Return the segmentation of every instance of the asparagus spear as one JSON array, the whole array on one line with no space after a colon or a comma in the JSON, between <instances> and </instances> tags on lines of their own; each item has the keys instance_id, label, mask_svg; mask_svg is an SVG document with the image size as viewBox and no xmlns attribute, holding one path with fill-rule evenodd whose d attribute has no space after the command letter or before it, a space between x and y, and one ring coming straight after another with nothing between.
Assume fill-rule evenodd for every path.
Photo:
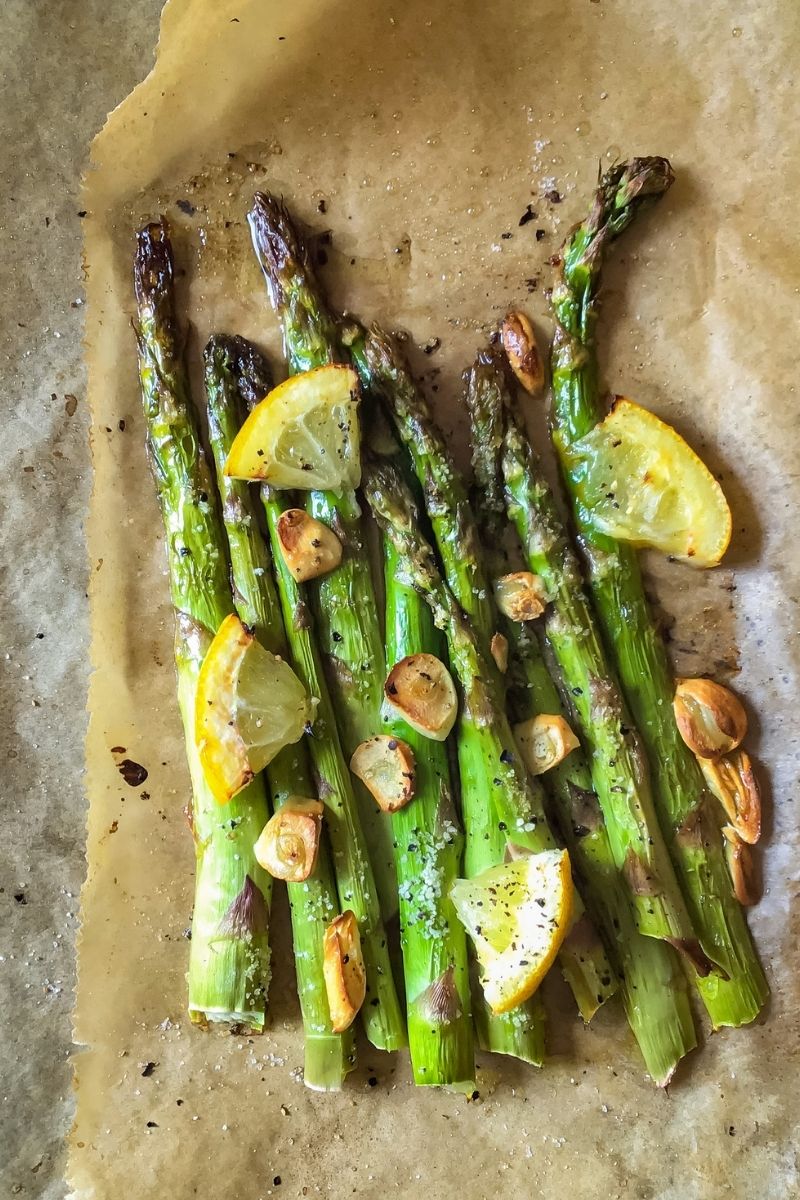
<instances>
[{"instance_id":1,"label":"asparagus spear","mask_svg":"<svg viewBox=\"0 0 800 1200\"><path fill-rule=\"evenodd\" d=\"M485 803L492 790L491 778L487 779L479 730L459 717L456 729L456 743L460 780L461 809L465 836L464 872L470 879L503 861L506 850L506 840L491 803ZM485 1000L474 963L471 979L472 1009L479 1044L485 1050L518 1058L538 1067L543 1064L545 1051L545 1010L539 993L511 1013L494 1015ZM392 592L410 596L411 590L397 580L398 556L389 537L383 536L387 601L387 638L390 625L389 614ZM365 389L370 387L369 369L364 354L363 331L353 323L345 335ZM382 438L397 452L391 433ZM376 425L377 409L371 414Z\"/></svg>"},{"instance_id":2,"label":"asparagus spear","mask_svg":"<svg viewBox=\"0 0 800 1200\"><path fill-rule=\"evenodd\" d=\"M645 201L662 195L674 180L669 162L661 158L645 158L615 165L601 180L588 218L571 233L563 249L551 300L556 324L553 346L554 438L587 562L592 596L609 645L613 648L620 679L654 767L655 794L664 831L704 952L722 967L728 978L717 972L697 982L714 1026L744 1024L754 1019L768 996L768 987L742 912L732 893L716 812L695 759L680 738L672 714L674 682L665 646L651 615L635 550L597 532L581 500L579 480L570 457L570 446L602 419L594 332L603 259L608 244L625 229Z\"/></svg>"},{"instance_id":3,"label":"asparagus spear","mask_svg":"<svg viewBox=\"0 0 800 1200\"><path fill-rule=\"evenodd\" d=\"M401 935L407 1002L409 1043L416 1084L472 1085L475 1075L466 937L449 898L450 888L459 874L464 841L451 792L449 762L446 745L421 735L398 715L385 711L386 727L412 747L416 761L415 792L412 802L392 815L400 904ZM386 649L389 662L397 662L408 655L426 651L441 657L440 635L434 628L429 608L416 592L397 581L397 553L389 538L382 541L386 594Z\"/></svg>"},{"instance_id":4,"label":"asparagus spear","mask_svg":"<svg viewBox=\"0 0 800 1200\"><path fill-rule=\"evenodd\" d=\"M675 951L664 943L639 934L633 921L627 887L614 862L608 835L593 789L589 765L580 747L542 777L572 862L584 882L593 914L598 914L609 952L621 983L620 990L627 1017L651 1076L662 1087L669 1082L679 1061L697 1044L685 978ZM483 552L491 574L497 577L520 566L523 550L507 519L500 462L507 391L506 374L493 351L479 355L467 376L466 400L470 415L473 461L478 497L473 509L480 515ZM501 628L509 643L510 704L514 718L520 722L537 714L568 714L547 667L536 632L524 624L501 617Z\"/></svg>"},{"instance_id":5,"label":"asparagus spear","mask_svg":"<svg viewBox=\"0 0 800 1200\"><path fill-rule=\"evenodd\" d=\"M340 567L309 586L319 644L334 699L343 749L348 756L379 728L385 665L380 617L357 496L352 490L341 493L309 492L305 499L309 513L335 530L345 549ZM307 248L280 199L258 192L248 215L254 249L261 265L272 305L281 323L285 354L291 374L347 359L339 341L337 327L312 268ZM359 781L354 782L372 858L385 922L396 917L398 898L390 825Z\"/></svg>"},{"instance_id":6,"label":"asparagus spear","mask_svg":"<svg viewBox=\"0 0 800 1200\"><path fill-rule=\"evenodd\" d=\"M190 1016L194 1022L227 1021L263 1029L269 976L269 906L272 881L256 862L252 849L268 815L263 783L257 779L222 809L207 786L195 744L194 711L196 685L202 660L218 626L233 609L227 571L225 540L212 481L201 446L191 402L175 311L173 257L165 221L148 224L138 233L134 267L139 374L147 429L147 448L165 528L171 597L175 613L175 654L179 699L192 785L191 819L196 853L196 882L188 983Z\"/></svg>"},{"instance_id":7,"label":"asparagus spear","mask_svg":"<svg viewBox=\"0 0 800 1200\"><path fill-rule=\"evenodd\" d=\"M432 548L420 529L418 509L409 488L393 464L367 459L363 480L364 493L381 528L391 541L397 555L396 577L400 583L415 588L429 604L435 624L446 633L451 663L462 689L462 723L475 731L476 745L480 746L482 774L492 773L490 800L507 843L523 851L535 852L553 848L556 844L545 819L540 785L526 776L505 711L505 699L501 685L460 606L439 573ZM581 975L586 948L582 938L580 948L575 941L559 955L569 982ZM606 966L605 987L612 987L612 972L603 953Z\"/></svg>"},{"instance_id":8,"label":"asparagus spear","mask_svg":"<svg viewBox=\"0 0 800 1200\"><path fill-rule=\"evenodd\" d=\"M424 496L425 506L449 585L470 621L484 650L488 649L497 625L489 581L483 569L479 547L479 535L463 478L455 466L441 432L435 424L426 401L413 378L397 341L389 337L376 325L366 332L354 326L347 334L362 382L385 400L387 409L406 448Z\"/></svg>"},{"instance_id":9,"label":"asparagus spear","mask_svg":"<svg viewBox=\"0 0 800 1200\"><path fill-rule=\"evenodd\" d=\"M296 672L310 693L319 700L309 746L319 795L325 804L341 907L352 909L358 921L367 975L367 997L361 1013L368 1039L379 1049L392 1050L406 1045L404 1022L393 979L387 939L381 915L377 889L353 788L352 777L343 753L312 625L311 613L302 591L281 559L277 526L284 505L264 487L263 495L285 625Z\"/></svg>"},{"instance_id":10,"label":"asparagus spear","mask_svg":"<svg viewBox=\"0 0 800 1200\"><path fill-rule=\"evenodd\" d=\"M272 561L286 636L295 672L318 703L308 746L318 795L325 805L325 818L333 853L333 863L341 908L352 910L358 922L367 976L367 995L361 1014L368 1040L379 1049L394 1050L407 1044L405 1026L394 983L374 875L354 793L353 778L344 758L305 589L296 581L281 554L277 525L285 505L280 493L264 485L261 493L272 549ZM264 397L248 372L241 373L238 381L240 394L250 409Z\"/></svg>"},{"instance_id":11,"label":"asparagus spear","mask_svg":"<svg viewBox=\"0 0 800 1200\"><path fill-rule=\"evenodd\" d=\"M613 669L605 652L581 577L580 568L547 483L542 476L531 447L511 408L507 406L502 458L507 510L522 543L527 566L542 579L549 601L544 620L547 636L557 661L565 693L569 696L592 767L593 785L601 805L616 866L625 872L637 927L645 935L668 941L684 954L699 974L706 975L714 968L696 938L655 816L647 764Z\"/></svg>"},{"instance_id":12,"label":"asparagus spear","mask_svg":"<svg viewBox=\"0 0 800 1200\"><path fill-rule=\"evenodd\" d=\"M275 655L288 658L283 620L272 573L270 556L257 522L252 496L247 484L224 475L224 465L240 424L239 384L245 374L243 386L263 396L272 385L268 365L256 349L242 338L213 336L204 350L204 361L209 432L229 549L235 607L243 622L254 629L260 642ZM327 844L323 839L314 871L305 882L287 884L292 925L296 976L305 1036L304 1084L315 1090L338 1091L356 1061L352 1029L340 1035L332 1031L323 970L323 939L326 928L338 913L339 907ZM274 809L279 809L291 796L312 797L314 793L305 744L301 742L286 747L268 766L266 775Z\"/></svg>"},{"instance_id":13,"label":"asparagus spear","mask_svg":"<svg viewBox=\"0 0 800 1200\"><path fill-rule=\"evenodd\" d=\"M477 524L463 482L430 415L425 401L414 382L398 345L375 326L365 335L354 328L347 334L363 382L386 401L402 440L406 444L421 486L449 586L474 631L485 678L494 693L498 711L505 709L502 681L490 652L491 637L498 626L490 586L482 561ZM503 849L487 826L503 820L486 805L486 797L497 796L495 759L488 753L479 722L461 721L458 743L467 842L466 873L477 873L497 859ZM576 897L576 920L562 948L560 962L585 1021L590 1019L597 1009L616 989L616 981L600 938L583 911L580 897ZM537 781L527 784L543 823L542 790Z\"/></svg>"}]
</instances>

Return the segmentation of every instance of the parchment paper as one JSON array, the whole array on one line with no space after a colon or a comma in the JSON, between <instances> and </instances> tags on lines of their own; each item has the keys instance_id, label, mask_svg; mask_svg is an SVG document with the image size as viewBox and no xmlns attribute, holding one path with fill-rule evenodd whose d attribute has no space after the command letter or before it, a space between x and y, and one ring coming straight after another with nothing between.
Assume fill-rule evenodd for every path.
<instances>
[{"instance_id":1,"label":"parchment paper","mask_svg":"<svg viewBox=\"0 0 800 1200\"><path fill-rule=\"evenodd\" d=\"M796 742L798 561L794 531L800 458L794 385L799 263L791 234L800 178L794 143L798 12L795 4L555 0L512 7L467 0L333 3L326 0L172 0L164 12L158 67L113 115L95 143L86 190L90 368L95 486L89 530L92 561L93 659L88 750L89 836L76 1026L78 1115L72 1141L71 1179L75 1197L259 1198L271 1195L525 1197L785 1197L800 1194L797 1154L797 916ZM256 185L284 193L296 213L318 231L333 230L324 276L336 303L409 329L418 344L440 337L440 350L417 358L456 443L464 444L457 402L460 372L506 305L523 302L546 332L547 259L585 208L600 161L648 152L669 155L679 179L667 199L620 242L607 273L602 339L605 380L675 423L718 470L734 510L736 533L728 571L702 578L669 568L659 595L675 620L675 644L706 670L736 670L737 646L767 798L764 898L750 918L773 988L772 1002L756 1027L711 1036L664 1094L649 1083L618 1011L608 1008L585 1030L556 984L549 988L552 1061L541 1072L481 1055L480 1100L411 1088L406 1062L361 1047L359 1070L340 1097L311 1095L298 1080L303 1051L284 916L278 901L271 1032L260 1038L198 1033L183 1015L193 854L182 811L189 789L175 699L161 526L147 468L130 326L132 230L160 210L172 221L194 354L211 329L237 329L277 352L277 333L247 241L244 212ZM126 784L117 767L126 756L150 772L140 787ZM519 226L528 204L538 216Z\"/></svg>"}]
</instances>

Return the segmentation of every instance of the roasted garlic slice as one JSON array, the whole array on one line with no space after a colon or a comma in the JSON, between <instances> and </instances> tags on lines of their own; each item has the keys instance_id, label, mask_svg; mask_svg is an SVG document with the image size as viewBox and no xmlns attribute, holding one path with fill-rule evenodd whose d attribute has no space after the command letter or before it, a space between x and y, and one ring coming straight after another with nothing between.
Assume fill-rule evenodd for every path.
<instances>
[{"instance_id":1,"label":"roasted garlic slice","mask_svg":"<svg viewBox=\"0 0 800 1200\"><path fill-rule=\"evenodd\" d=\"M496 602L501 612L510 619L519 622L529 621L538 618L544 611L547 601L544 584L540 577L528 571L521 571L508 574L496 580L494 586Z\"/></svg>"},{"instance_id":2,"label":"roasted garlic slice","mask_svg":"<svg viewBox=\"0 0 800 1200\"><path fill-rule=\"evenodd\" d=\"M305 881L313 872L318 858L322 820L323 806L319 800L290 797L266 824L254 847L255 858L272 877L295 883Z\"/></svg>"},{"instance_id":3,"label":"roasted garlic slice","mask_svg":"<svg viewBox=\"0 0 800 1200\"><path fill-rule=\"evenodd\" d=\"M514 734L520 753L529 772L533 775L540 775L558 765L570 752L578 747L580 743L567 721L561 715L539 714L514 726Z\"/></svg>"},{"instance_id":4,"label":"roasted garlic slice","mask_svg":"<svg viewBox=\"0 0 800 1200\"><path fill-rule=\"evenodd\" d=\"M739 699L727 688L713 680L702 678L678 679L673 702L674 714L682 739L696 755L705 758L712 758L732 752L742 743L747 731L747 716Z\"/></svg>"},{"instance_id":5,"label":"roasted garlic slice","mask_svg":"<svg viewBox=\"0 0 800 1200\"><path fill-rule=\"evenodd\" d=\"M545 378L544 364L540 353L532 325L527 316L519 311L512 311L506 316L501 329L501 336L504 349L513 372L521 386L531 395L537 395L543 389Z\"/></svg>"},{"instance_id":6,"label":"roasted garlic slice","mask_svg":"<svg viewBox=\"0 0 800 1200\"><path fill-rule=\"evenodd\" d=\"M761 807L760 790L754 774L750 758L744 750L738 750L730 755L723 755L714 760L697 756L709 789L722 805L733 829L745 843L754 844L759 840L761 829Z\"/></svg>"},{"instance_id":7,"label":"roasted garlic slice","mask_svg":"<svg viewBox=\"0 0 800 1200\"><path fill-rule=\"evenodd\" d=\"M759 897L750 845L743 841L731 826L725 826L722 831L726 839L726 856L736 899L744 906L750 906L758 902Z\"/></svg>"},{"instance_id":8,"label":"roasted garlic slice","mask_svg":"<svg viewBox=\"0 0 800 1200\"><path fill-rule=\"evenodd\" d=\"M343 550L340 540L328 526L312 517L304 509L292 508L284 511L277 521L277 531L282 557L295 579L300 582L311 580L334 570L341 562Z\"/></svg>"},{"instance_id":9,"label":"roasted garlic slice","mask_svg":"<svg viewBox=\"0 0 800 1200\"><path fill-rule=\"evenodd\" d=\"M393 666L385 682L384 693L388 703L411 727L424 736L437 741L444 741L452 729L458 712L458 698L453 680L445 664L432 654L420 653L405 657Z\"/></svg>"},{"instance_id":10,"label":"roasted garlic slice","mask_svg":"<svg viewBox=\"0 0 800 1200\"><path fill-rule=\"evenodd\" d=\"M323 971L333 1033L341 1033L351 1025L364 1001L366 993L366 975L357 920L353 912L348 910L336 918L326 929L323 938Z\"/></svg>"},{"instance_id":11,"label":"roasted garlic slice","mask_svg":"<svg viewBox=\"0 0 800 1200\"><path fill-rule=\"evenodd\" d=\"M391 735L377 735L359 744L351 757L350 768L369 790L381 810L388 813L396 812L410 802L414 795L415 781L415 758L412 750L405 742Z\"/></svg>"},{"instance_id":12,"label":"roasted garlic slice","mask_svg":"<svg viewBox=\"0 0 800 1200\"><path fill-rule=\"evenodd\" d=\"M507 670L509 654L509 644L507 639L502 633L495 633L492 638L490 645L490 652L500 672L504 674Z\"/></svg>"}]
</instances>

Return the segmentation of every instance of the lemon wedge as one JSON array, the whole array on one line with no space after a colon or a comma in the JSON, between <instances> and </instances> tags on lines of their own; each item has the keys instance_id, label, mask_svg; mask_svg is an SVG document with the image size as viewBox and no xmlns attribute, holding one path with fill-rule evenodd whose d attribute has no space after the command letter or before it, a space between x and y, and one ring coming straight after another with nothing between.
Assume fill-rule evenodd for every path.
<instances>
[{"instance_id":1,"label":"lemon wedge","mask_svg":"<svg viewBox=\"0 0 800 1200\"><path fill-rule=\"evenodd\" d=\"M264 481L279 489L328 490L339 492L357 487L360 481L358 405L358 378L351 368L341 365L328 365L291 377L270 392L251 412L235 439L226 462L225 473L231 477Z\"/></svg>"},{"instance_id":2,"label":"lemon wedge","mask_svg":"<svg viewBox=\"0 0 800 1200\"><path fill-rule=\"evenodd\" d=\"M564 850L548 850L490 868L471 880L456 880L450 893L457 914L473 941L481 972L481 981L486 1001L495 1013L504 1013L520 1005L534 993L552 964L570 925L572 910L573 888L568 853Z\"/></svg>"},{"instance_id":3,"label":"lemon wedge","mask_svg":"<svg viewBox=\"0 0 800 1200\"><path fill-rule=\"evenodd\" d=\"M288 664L264 649L235 614L231 614L223 621L204 658L198 677L195 716L195 740L207 781L218 803L226 803L275 757L286 745L298 741L312 715L312 705L302 684Z\"/></svg>"},{"instance_id":4,"label":"lemon wedge","mask_svg":"<svg viewBox=\"0 0 800 1200\"><path fill-rule=\"evenodd\" d=\"M569 455L578 469L580 496L597 530L620 540L658 549L666 554L699 567L717 566L728 546L731 534L731 513L721 487L700 458L671 426L630 400L618 397L606 418L570 447Z\"/></svg>"}]
</instances>

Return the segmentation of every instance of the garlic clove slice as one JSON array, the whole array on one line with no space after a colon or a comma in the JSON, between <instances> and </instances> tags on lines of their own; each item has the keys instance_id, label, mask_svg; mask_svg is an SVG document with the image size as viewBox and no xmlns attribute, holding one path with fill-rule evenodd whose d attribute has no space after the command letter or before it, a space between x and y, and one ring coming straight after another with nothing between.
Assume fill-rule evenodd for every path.
<instances>
[{"instance_id":1,"label":"garlic clove slice","mask_svg":"<svg viewBox=\"0 0 800 1200\"><path fill-rule=\"evenodd\" d=\"M704 758L714 758L721 754L729 754L741 744L747 732L747 716L740 700L727 688L713 680L702 678L677 680L673 708L679 731L683 740L695 754Z\"/></svg>"},{"instance_id":2,"label":"garlic clove slice","mask_svg":"<svg viewBox=\"0 0 800 1200\"><path fill-rule=\"evenodd\" d=\"M749 756L744 750L738 750L730 755L723 755L714 760L698 756L697 760L710 790L721 804L734 830L742 840L751 845L758 841L761 833L761 804L760 791Z\"/></svg>"},{"instance_id":3,"label":"garlic clove slice","mask_svg":"<svg viewBox=\"0 0 800 1200\"><path fill-rule=\"evenodd\" d=\"M384 695L391 708L405 719L410 726L422 735L437 741L444 741L452 729L458 712L458 699L454 682L445 664L433 654L421 653L405 657L393 666L385 681Z\"/></svg>"},{"instance_id":4,"label":"garlic clove slice","mask_svg":"<svg viewBox=\"0 0 800 1200\"><path fill-rule=\"evenodd\" d=\"M533 775L543 774L557 765L580 744L568 722L559 714L538 714L533 717L514 726L514 734L520 753L529 772Z\"/></svg>"},{"instance_id":5,"label":"garlic clove slice","mask_svg":"<svg viewBox=\"0 0 800 1200\"><path fill-rule=\"evenodd\" d=\"M520 571L508 574L496 580L494 584L494 592L498 608L509 619L519 622L524 622L536 619L544 612L547 602L547 598L543 581L539 576L527 571Z\"/></svg>"},{"instance_id":6,"label":"garlic clove slice","mask_svg":"<svg viewBox=\"0 0 800 1200\"><path fill-rule=\"evenodd\" d=\"M284 511L277 521L277 534L283 559L295 579L301 583L328 573L338 567L342 558L343 549L341 541L326 524L310 516L304 509L292 508Z\"/></svg>"},{"instance_id":7,"label":"garlic clove slice","mask_svg":"<svg viewBox=\"0 0 800 1200\"><path fill-rule=\"evenodd\" d=\"M336 918L326 929L323 938L323 971L333 1033L341 1033L351 1025L363 1003L366 995L366 975L357 920L352 911L348 910Z\"/></svg>"},{"instance_id":8,"label":"garlic clove slice","mask_svg":"<svg viewBox=\"0 0 800 1200\"><path fill-rule=\"evenodd\" d=\"M508 640L502 633L495 633L492 638L490 645L490 651L492 656L498 669L502 674L506 673L508 667L509 653L509 645Z\"/></svg>"},{"instance_id":9,"label":"garlic clove slice","mask_svg":"<svg viewBox=\"0 0 800 1200\"><path fill-rule=\"evenodd\" d=\"M254 854L260 865L275 878L291 882L303 882L313 873L318 857L322 822L323 806L319 800L290 797L286 802L268 821L254 846Z\"/></svg>"},{"instance_id":10,"label":"garlic clove slice","mask_svg":"<svg viewBox=\"0 0 800 1200\"><path fill-rule=\"evenodd\" d=\"M516 378L525 391L534 396L543 390L545 379L544 364L537 343L532 324L526 315L520 311L516 310L508 313L501 326L501 340L511 368Z\"/></svg>"},{"instance_id":11,"label":"garlic clove slice","mask_svg":"<svg viewBox=\"0 0 800 1200\"><path fill-rule=\"evenodd\" d=\"M723 831L725 838L726 857L736 898L742 906L751 906L757 903L759 899L751 848L749 844L742 840L731 826L724 826Z\"/></svg>"},{"instance_id":12,"label":"garlic clove slice","mask_svg":"<svg viewBox=\"0 0 800 1200\"><path fill-rule=\"evenodd\" d=\"M350 759L350 769L365 785L382 811L389 813L395 812L407 805L413 797L415 786L415 758L412 750L403 740L390 735L377 735L359 744Z\"/></svg>"}]
</instances>

